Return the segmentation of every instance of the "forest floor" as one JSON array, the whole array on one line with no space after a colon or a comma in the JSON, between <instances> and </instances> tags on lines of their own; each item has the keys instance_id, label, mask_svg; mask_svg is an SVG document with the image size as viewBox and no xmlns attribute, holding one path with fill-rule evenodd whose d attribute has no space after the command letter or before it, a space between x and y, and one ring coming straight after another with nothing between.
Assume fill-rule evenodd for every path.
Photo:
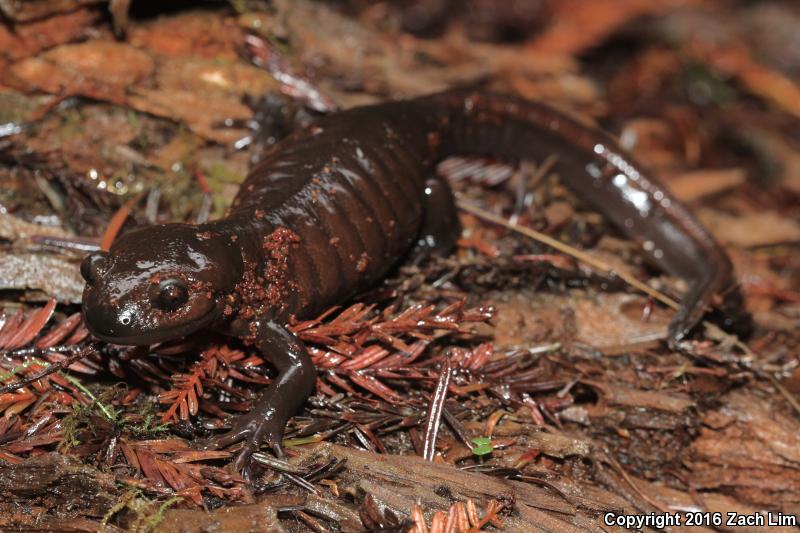
<instances>
[{"instance_id":1,"label":"forest floor","mask_svg":"<svg viewBox=\"0 0 800 533\"><path fill-rule=\"evenodd\" d=\"M800 19L797 3L721 0L583 0L322 2L290 0L193 3L66 0L59 2L0 2L0 363L3 384L57 370L0 398L0 528L30 531L450 531L473 530L536 531L623 530L604 521L609 514L660 517L677 512L706 529L757 530L756 522L726 527L729 514L769 513L787 527L800 513ZM288 426L285 461L260 453L261 476L249 484L230 468L232 451L196 451L192 442L221 428L229 414L245 411L273 373L268 361L234 339L209 335L148 347L113 346L93 339L81 322L81 258L131 228L172 221L196 222L221 217L253 163L275 141L325 113L469 84L545 102L606 128L688 205L729 253L756 330L741 339L708 323L673 350L664 341L673 311L652 294L679 298L685 287L647 263L639 248L560 184L557 158L511 166L492 160L458 157L439 166L464 204L481 207L461 214L464 231L456 252L446 258L399 265L381 285L319 318L290 326L310 348L320 372L315 394ZM518 229L531 228L565 244L556 251ZM633 289L620 272L648 283L650 296ZM514 227L492 224L483 213L498 215ZM592 264L574 259L572 249L589 253ZM421 457L434 444L432 462Z\"/></svg>"}]
</instances>

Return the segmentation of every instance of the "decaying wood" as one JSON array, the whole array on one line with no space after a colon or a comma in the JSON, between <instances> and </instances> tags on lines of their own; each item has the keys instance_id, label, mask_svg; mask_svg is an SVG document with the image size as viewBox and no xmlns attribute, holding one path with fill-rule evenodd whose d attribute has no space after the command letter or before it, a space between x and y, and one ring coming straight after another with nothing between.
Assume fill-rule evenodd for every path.
<instances>
[{"instance_id":1,"label":"decaying wood","mask_svg":"<svg viewBox=\"0 0 800 533\"><path fill-rule=\"evenodd\" d=\"M180 532L185 533L202 533L210 531L223 531L229 533L248 533L256 531L266 533L285 533L286 529L281 524L277 517L277 509L265 503L222 508L209 512L193 510L173 509L166 512L156 531L162 533Z\"/></svg>"},{"instance_id":2,"label":"decaying wood","mask_svg":"<svg viewBox=\"0 0 800 533\"><path fill-rule=\"evenodd\" d=\"M42 519L57 519L66 520L90 517L101 518L117 499L118 490L113 476L101 472L96 469L68 456L57 453L48 453L28 460L18 465L4 463L0 463L0 515L2 519L0 526L13 524L18 525L33 525Z\"/></svg>"},{"instance_id":3,"label":"decaying wood","mask_svg":"<svg viewBox=\"0 0 800 533\"><path fill-rule=\"evenodd\" d=\"M723 491L754 504L779 508L783 513L800 515L800 424L796 419L773 411L758 403L752 401L752 396L742 391L736 391L728 396L725 403L718 409L707 414L704 420L704 428L687 455L686 462L693 472L692 479L697 489Z\"/></svg>"},{"instance_id":4,"label":"decaying wood","mask_svg":"<svg viewBox=\"0 0 800 533\"><path fill-rule=\"evenodd\" d=\"M591 488L576 481L563 480L559 486L560 494L544 486L501 479L483 474L460 470L449 465L426 461L415 456L378 455L327 443L310 448L302 448L299 460L306 461L335 458L346 461L346 467L338 486L357 494L369 494L401 516L409 516L415 502L421 502L422 508L427 510L446 509L454 502L472 499L483 508L494 498L510 503L511 515L503 518L507 532L555 531L566 532L597 528L596 516L604 512L632 511L630 505L616 495L601 489Z\"/></svg>"}]
</instances>

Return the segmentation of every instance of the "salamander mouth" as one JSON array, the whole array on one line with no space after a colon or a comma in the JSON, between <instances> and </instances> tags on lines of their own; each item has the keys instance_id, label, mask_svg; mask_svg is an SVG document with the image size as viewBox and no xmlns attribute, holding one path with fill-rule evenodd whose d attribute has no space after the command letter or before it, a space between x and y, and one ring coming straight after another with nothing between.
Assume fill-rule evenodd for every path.
<instances>
[{"instance_id":1,"label":"salamander mouth","mask_svg":"<svg viewBox=\"0 0 800 533\"><path fill-rule=\"evenodd\" d=\"M179 339L197 331L210 324L216 316L216 307L212 306L207 313L196 319L176 327L167 329L152 331L126 336L113 336L107 335L97 332L89 325L87 320L86 325L93 335L100 340L117 345L144 346Z\"/></svg>"}]
</instances>

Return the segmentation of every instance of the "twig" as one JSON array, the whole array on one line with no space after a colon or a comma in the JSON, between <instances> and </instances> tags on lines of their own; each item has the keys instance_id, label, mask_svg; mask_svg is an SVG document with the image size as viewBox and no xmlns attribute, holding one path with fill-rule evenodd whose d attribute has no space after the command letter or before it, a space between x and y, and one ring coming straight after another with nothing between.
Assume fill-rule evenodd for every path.
<instances>
[{"instance_id":1,"label":"twig","mask_svg":"<svg viewBox=\"0 0 800 533\"><path fill-rule=\"evenodd\" d=\"M669 509L666 505L657 500L652 498L641 489L638 484L625 470L618 462L605 451L600 452L601 459L606 461L623 479L634 492L643 500L658 510L663 513L668 513Z\"/></svg>"},{"instance_id":2,"label":"twig","mask_svg":"<svg viewBox=\"0 0 800 533\"><path fill-rule=\"evenodd\" d=\"M67 368L72 364L85 357L95 349L90 346L82 349L60 361L53 363L46 362L38 359L35 364L45 365L45 368L39 371L10 384L0 387L0 394L9 393L45 377L57 371Z\"/></svg>"},{"instance_id":3,"label":"twig","mask_svg":"<svg viewBox=\"0 0 800 533\"><path fill-rule=\"evenodd\" d=\"M610 276L616 276L635 288L643 292L673 309L679 309L679 303L675 300L657 290L652 288L629 273L616 269L609 264L583 251L561 242L545 234L530 228L517 224L458 198L457 205L460 209L487 221L497 224L547 245L599 270L603 271Z\"/></svg>"},{"instance_id":4,"label":"twig","mask_svg":"<svg viewBox=\"0 0 800 533\"><path fill-rule=\"evenodd\" d=\"M798 414L800 414L800 404L797 400L775 377L772 373L767 372L763 372L759 369L758 373L764 375L772 384Z\"/></svg>"},{"instance_id":5,"label":"twig","mask_svg":"<svg viewBox=\"0 0 800 533\"><path fill-rule=\"evenodd\" d=\"M146 194L143 192L131 198L122 205L114 214L109 222L100 242L100 249L104 251L108 251L133 209Z\"/></svg>"},{"instance_id":6,"label":"twig","mask_svg":"<svg viewBox=\"0 0 800 533\"><path fill-rule=\"evenodd\" d=\"M425 427L423 458L428 461L433 461L435 453L435 445L439 430L442 413L452 373L451 360L448 356L442 366L440 377L430 402Z\"/></svg>"}]
</instances>

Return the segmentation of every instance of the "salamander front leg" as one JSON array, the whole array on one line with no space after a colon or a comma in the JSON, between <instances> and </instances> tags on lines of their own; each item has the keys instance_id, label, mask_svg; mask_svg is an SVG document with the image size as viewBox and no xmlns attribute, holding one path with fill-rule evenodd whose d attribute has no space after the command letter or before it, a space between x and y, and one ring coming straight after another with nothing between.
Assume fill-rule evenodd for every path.
<instances>
[{"instance_id":1,"label":"salamander front leg","mask_svg":"<svg viewBox=\"0 0 800 533\"><path fill-rule=\"evenodd\" d=\"M287 420L298 410L314 390L316 370L306 349L302 342L282 326L270 321L257 321L255 325L255 346L277 367L279 374L259 398L250 412L234 419L231 430L226 433L209 439L201 448L206 449L220 449L241 441L245 444L234 462L236 470L242 471L247 467L252 453L258 450L262 444L267 444L278 457L283 455L281 443Z\"/></svg>"},{"instance_id":2,"label":"salamander front leg","mask_svg":"<svg viewBox=\"0 0 800 533\"><path fill-rule=\"evenodd\" d=\"M433 178L426 181L423 199L423 222L417 243L410 253L413 263L418 263L423 259L431 255L443 256L451 252L454 247L461 233L461 227L453 195L449 185L441 178Z\"/></svg>"}]
</instances>

